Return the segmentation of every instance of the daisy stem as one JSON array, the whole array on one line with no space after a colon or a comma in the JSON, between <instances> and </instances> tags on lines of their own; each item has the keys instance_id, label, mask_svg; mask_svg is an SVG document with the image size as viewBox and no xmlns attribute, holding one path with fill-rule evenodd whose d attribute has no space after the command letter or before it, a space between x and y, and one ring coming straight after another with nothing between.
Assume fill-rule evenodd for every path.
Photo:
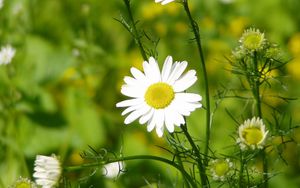
<instances>
[{"instance_id":1,"label":"daisy stem","mask_svg":"<svg viewBox=\"0 0 300 188\"><path fill-rule=\"evenodd\" d=\"M99 167L106 164L123 161L136 160L150 160L159 161L170 165L179 170L182 174L185 180L186 179L188 181L193 188L197 188L197 185L192 178L181 166L177 164L173 161L157 156L147 155L134 155L136 156L131 156L123 157L115 159L112 159L108 161L96 162L90 163L86 163L81 165L71 166L65 167L64 170L68 172L73 171L80 170L86 168Z\"/></svg>"},{"instance_id":2,"label":"daisy stem","mask_svg":"<svg viewBox=\"0 0 300 188\"><path fill-rule=\"evenodd\" d=\"M197 165L199 170L201 182L202 183L202 187L205 188L210 187L209 184L207 176L205 171L205 167L202 162L203 160L200 153L199 149L194 142L192 138L187 130L187 126L185 124L180 126L185 135L189 142L192 147L193 151L195 154L198 160L197 161L198 165Z\"/></svg>"},{"instance_id":3,"label":"daisy stem","mask_svg":"<svg viewBox=\"0 0 300 188\"><path fill-rule=\"evenodd\" d=\"M261 102L260 93L260 77L258 67L258 63L257 54L255 51L254 53L253 61L254 65L254 69L255 73L254 80L253 94L255 99L257 113L258 117L262 118ZM268 165L265 152L263 149L262 153L263 167L263 187L266 188L268 187Z\"/></svg>"},{"instance_id":4,"label":"daisy stem","mask_svg":"<svg viewBox=\"0 0 300 188\"><path fill-rule=\"evenodd\" d=\"M179 153L180 153L176 145L174 143L174 148L175 146L174 151L175 149L174 160L176 157L178 165L182 167L184 170L184 166L182 160L182 159ZM176 137L173 135L177 133L170 133L170 135L172 138L180 143L180 140L176 134ZM191 186L189 184L186 179L185 182L188 188L189 187Z\"/></svg>"},{"instance_id":5,"label":"daisy stem","mask_svg":"<svg viewBox=\"0 0 300 188\"><path fill-rule=\"evenodd\" d=\"M183 3L184 8L186 12L192 28L197 45L198 51L200 56L202 69L203 73L203 77L205 88L206 109L206 141L204 151L204 163L206 167L208 163L208 157L207 159L209 149L210 139L211 123L210 104L210 100L209 89L208 78L206 68L205 60L203 51L201 43L201 40L199 27L195 20L192 17L188 4L188 0L184 0Z\"/></svg>"},{"instance_id":6,"label":"daisy stem","mask_svg":"<svg viewBox=\"0 0 300 188\"><path fill-rule=\"evenodd\" d=\"M254 52L254 56L253 59L255 75L254 76L254 82L253 93L255 100L257 112L258 117L262 118L261 104L260 93L260 85L259 76L260 78L259 74L258 65L257 54L258 53Z\"/></svg>"},{"instance_id":7,"label":"daisy stem","mask_svg":"<svg viewBox=\"0 0 300 188\"><path fill-rule=\"evenodd\" d=\"M132 27L132 29L130 30L128 30L132 35L135 41L138 45L140 50L140 54L141 53L144 60L147 60L148 59L144 48L142 43L140 39L141 39L141 36L140 36L136 27L136 23L138 23L134 20L130 4L130 0L124 0L124 2L126 6L128 13L129 17Z\"/></svg>"}]
</instances>

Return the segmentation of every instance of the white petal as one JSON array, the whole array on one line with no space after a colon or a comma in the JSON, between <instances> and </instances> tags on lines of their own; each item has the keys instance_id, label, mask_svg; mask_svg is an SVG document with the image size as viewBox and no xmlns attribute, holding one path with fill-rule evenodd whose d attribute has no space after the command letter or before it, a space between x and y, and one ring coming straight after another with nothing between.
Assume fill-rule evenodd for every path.
<instances>
[{"instance_id":1,"label":"white petal","mask_svg":"<svg viewBox=\"0 0 300 188\"><path fill-rule=\"evenodd\" d=\"M165 111L165 124L167 129L170 133L174 132L174 123L173 121L172 112L170 112L170 108L166 108Z\"/></svg>"},{"instance_id":2,"label":"white petal","mask_svg":"<svg viewBox=\"0 0 300 188\"><path fill-rule=\"evenodd\" d=\"M44 188L48 188L49 186L49 188L56 184L56 182L52 180L44 179L37 179L36 182L37 184L42 186Z\"/></svg>"},{"instance_id":3,"label":"white petal","mask_svg":"<svg viewBox=\"0 0 300 188\"><path fill-rule=\"evenodd\" d=\"M164 5L174 1L175 0L164 0L162 3L162 5Z\"/></svg>"},{"instance_id":4,"label":"white petal","mask_svg":"<svg viewBox=\"0 0 300 188\"><path fill-rule=\"evenodd\" d=\"M171 73L167 81L167 83L171 84L172 85L182 74L186 68L188 63L185 61L181 62L176 62L173 66L172 72Z\"/></svg>"},{"instance_id":5,"label":"white petal","mask_svg":"<svg viewBox=\"0 0 300 188\"><path fill-rule=\"evenodd\" d=\"M183 116L179 114L175 117L177 117L177 122L179 123L179 127L181 124L185 124L185 121Z\"/></svg>"},{"instance_id":6,"label":"white petal","mask_svg":"<svg viewBox=\"0 0 300 188\"><path fill-rule=\"evenodd\" d=\"M155 110L152 108L147 112L147 113L140 117L142 118L139 119L139 123L141 124L144 124L148 121L153 117L153 114Z\"/></svg>"},{"instance_id":7,"label":"white petal","mask_svg":"<svg viewBox=\"0 0 300 188\"><path fill-rule=\"evenodd\" d=\"M172 64L173 61L171 56L168 56L165 61L163 66L162 73L162 81L165 82L166 82L171 72Z\"/></svg>"},{"instance_id":8,"label":"white petal","mask_svg":"<svg viewBox=\"0 0 300 188\"><path fill-rule=\"evenodd\" d=\"M142 106L144 107L138 109L127 116L124 122L126 124L128 124L139 118L140 116L144 114L148 111L150 107L146 105Z\"/></svg>"},{"instance_id":9,"label":"white petal","mask_svg":"<svg viewBox=\"0 0 300 188\"><path fill-rule=\"evenodd\" d=\"M154 110L153 116L151 118L148 122L147 129L148 132L151 132L154 128L156 124L156 122L157 110Z\"/></svg>"},{"instance_id":10,"label":"white petal","mask_svg":"<svg viewBox=\"0 0 300 188\"><path fill-rule=\"evenodd\" d=\"M148 122L147 131L150 132L156 127L159 127L161 129L162 126L163 128L164 118L164 111L162 110L154 110L153 116L152 117Z\"/></svg>"},{"instance_id":11,"label":"white petal","mask_svg":"<svg viewBox=\"0 0 300 188\"><path fill-rule=\"evenodd\" d=\"M161 80L161 76L159 67L157 61L152 57L149 58L150 71L151 76L150 76L152 83L156 82L160 82Z\"/></svg>"},{"instance_id":12,"label":"white petal","mask_svg":"<svg viewBox=\"0 0 300 188\"><path fill-rule=\"evenodd\" d=\"M162 137L164 128L164 117L165 115L164 110L160 109L161 110L157 110L157 115L156 119L157 117L156 122L157 122L156 127L156 132L159 137Z\"/></svg>"},{"instance_id":13,"label":"white petal","mask_svg":"<svg viewBox=\"0 0 300 188\"><path fill-rule=\"evenodd\" d=\"M162 137L163 135L164 127L163 126L159 127L157 125L156 130L156 132L158 136L158 137Z\"/></svg>"},{"instance_id":14,"label":"white petal","mask_svg":"<svg viewBox=\"0 0 300 188\"><path fill-rule=\"evenodd\" d=\"M191 86L196 82L197 78L196 75L195 77L196 72L195 70L191 70L187 72L187 73L177 80L175 82L173 86L174 91L177 92L181 92L185 90Z\"/></svg>"},{"instance_id":15,"label":"white petal","mask_svg":"<svg viewBox=\"0 0 300 188\"><path fill-rule=\"evenodd\" d=\"M136 81L137 80L133 78L128 76L125 76L124 79L123 79L126 84L131 85L135 85Z\"/></svg>"},{"instance_id":16,"label":"white petal","mask_svg":"<svg viewBox=\"0 0 300 188\"><path fill-rule=\"evenodd\" d=\"M152 76L151 75L151 69L150 64L146 61L144 61L143 64L143 69L146 77Z\"/></svg>"},{"instance_id":17,"label":"white petal","mask_svg":"<svg viewBox=\"0 0 300 188\"><path fill-rule=\"evenodd\" d=\"M145 80L146 78L144 74L139 70L134 67L133 66L130 70L132 74L136 80Z\"/></svg>"},{"instance_id":18,"label":"white petal","mask_svg":"<svg viewBox=\"0 0 300 188\"><path fill-rule=\"evenodd\" d=\"M200 103L194 102L196 103L185 103L185 108L189 110L191 112L198 108L201 108L202 106L202 104Z\"/></svg>"},{"instance_id":19,"label":"white petal","mask_svg":"<svg viewBox=\"0 0 300 188\"><path fill-rule=\"evenodd\" d=\"M175 98L181 101L190 102L197 102L202 100L202 96L198 95L199 94L189 93L176 93L175 96Z\"/></svg>"},{"instance_id":20,"label":"white petal","mask_svg":"<svg viewBox=\"0 0 300 188\"><path fill-rule=\"evenodd\" d=\"M179 126L180 126L180 125L185 123L183 116L177 112L177 111L174 107L170 106L168 108L167 114L168 118L168 122L170 118L171 119L174 125Z\"/></svg>"},{"instance_id":21,"label":"white petal","mask_svg":"<svg viewBox=\"0 0 300 188\"><path fill-rule=\"evenodd\" d=\"M181 115L188 116L190 115L190 111L191 112L198 108L202 107L202 104L198 102L187 102L180 100L176 98L175 98L171 104L172 104L172 108L174 108L177 112L181 114Z\"/></svg>"},{"instance_id":22,"label":"white petal","mask_svg":"<svg viewBox=\"0 0 300 188\"><path fill-rule=\"evenodd\" d=\"M142 80L137 80L131 77L127 76L124 77L124 82L129 86L134 87L138 87L143 86L145 82L144 83L144 79Z\"/></svg>"},{"instance_id":23,"label":"white petal","mask_svg":"<svg viewBox=\"0 0 300 188\"><path fill-rule=\"evenodd\" d=\"M143 103L143 99L141 98L133 98L135 99L130 99L122 101L116 104L116 107L125 107L137 105Z\"/></svg>"},{"instance_id":24,"label":"white petal","mask_svg":"<svg viewBox=\"0 0 300 188\"><path fill-rule=\"evenodd\" d=\"M176 126L180 126L181 124L185 124L185 121L182 115L178 113L178 112L174 110L173 112L174 114L173 115L174 119L174 123Z\"/></svg>"},{"instance_id":25,"label":"white petal","mask_svg":"<svg viewBox=\"0 0 300 188\"><path fill-rule=\"evenodd\" d=\"M123 85L121 89L121 93L124 95L125 95L129 97L137 98L141 98L145 96L144 95L145 89L140 87L132 87L127 85Z\"/></svg>"},{"instance_id":26,"label":"white petal","mask_svg":"<svg viewBox=\"0 0 300 188\"><path fill-rule=\"evenodd\" d=\"M185 116L189 116L190 114L190 110L186 108L185 103L182 102L175 99L170 105L170 109L171 108L177 112L178 113Z\"/></svg>"},{"instance_id":27,"label":"white petal","mask_svg":"<svg viewBox=\"0 0 300 188\"><path fill-rule=\"evenodd\" d=\"M128 113L136 110L143 107L144 105L144 103L142 103L140 104L134 105L127 108L121 113L122 116L128 114Z\"/></svg>"}]
</instances>

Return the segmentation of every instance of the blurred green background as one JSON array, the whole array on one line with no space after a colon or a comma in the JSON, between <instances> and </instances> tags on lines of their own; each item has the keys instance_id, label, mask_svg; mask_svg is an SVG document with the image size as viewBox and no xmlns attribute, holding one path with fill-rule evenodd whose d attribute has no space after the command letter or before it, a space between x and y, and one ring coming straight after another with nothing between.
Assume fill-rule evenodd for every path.
<instances>
[{"instance_id":1,"label":"blurred green background","mask_svg":"<svg viewBox=\"0 0 300 188\"><path fill-rule=\"evenodd\" d=\"M167 143L165 138L158 138L155 133L148 133L145 127L135 122L127 126L123 124L124 118L120 116L121 110L116 108L114 104L126 98L120 94L120 88L123 83L123 77L128 74L131 66L141 67L143 61L138 49L130 35L114 18L120 19L120 15L128 17L122 0L4 0L4 6L0 11L0 47L9 44L16 48L16 55L10 65L0 67L0 187L9 187L19 176L32 178L33 162L37 154L49 155L53 153L58 154L65 165L75 165L83 162L79 154L90 146L96 149L105 148L109 151L124 155L149 154L171 157L157 145L166 147ZM267 93L299 98L300 64L300 0L236 0L229 4L219 0L190 0L192 14L201 28L202 42L204 47L212 97L217 95L222 87L234 88L237 84L236 78L229 72L230 66L226 58L238 44L238 40L245 28L254 27L259 28L269 40L278 44L282 50L282 58L291 62L274 74L280 76L284 84L282 88L270 88ZM152 0L132 0L133 15L140 22L136 25L153 39L160 39L157 49L159 60L161 64L167 55L172 55L175 60L188 60L190 69L197 69L198 81L190 90L204 95L200 64L195 44L191 42L192 36L188 21L180 4L174 2L163 7ZM71 185L102 187L149 187L159 185L181 187L176 182L181 174L162 164L146 161L137 161L126 163L126 173L116 181L103 178L100 169L95 175L87 180L83 177L89 177L89 172L79 172L67 175ZM251 105L246 106L244 101L214 97L212 103L214 114L211 149L217 153L227 153L226 146L235 144L235 140L230 137L236 133L236 125L226 112L226 108L236 117L249 117ZM297 141L282 147L283 158L290 165L286 165L278 158L274 172L281 172L270 181L271 187L300 187L300 164L299 155L300 131L296 129L289 135ZM287 103L277 98L266 98L267 102L293 118L293 126L300 122L300 106L297 100ZM188 120L189 128L194 137L203 141L205 133L205 111L201 109L193 113ZM272 112L267 107L263 109L266 117L271 119ZM149 49L154 49L152 43L144 37L143 40Z\"/></svg>"}]
</instances>

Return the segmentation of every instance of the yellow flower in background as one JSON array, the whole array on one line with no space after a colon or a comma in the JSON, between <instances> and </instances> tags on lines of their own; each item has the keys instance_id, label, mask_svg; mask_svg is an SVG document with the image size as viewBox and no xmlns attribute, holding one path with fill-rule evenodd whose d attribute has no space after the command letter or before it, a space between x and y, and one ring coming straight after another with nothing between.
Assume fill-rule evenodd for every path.
<instances>
[{"instance_id":1,"label":"yellow flower in background","mask_svg":"<svg viewBox=\"0 0 300 188\"><path fill-rule=\"evenodd\" d=\"M291 52L293 56L300 56L300 33L297 33L293 35L290 39L288 44L288 48L290 52Z\"/></svg>"},{"instance_id":2,"label":"yellow flower in background","mask_svg":"<svg viewBox=\"0 0 300 188\"><path fill-rule=\"evenodd\" d=\"M123 58L127 58L129 59L131 64L130 65L134 67L137 67L138 69L142 69L142 67L141 63L143 60L142 56L141 56L139 51L136 49L134 50L133 50L126 54L126 57Z\"/></svg>"},{"instance_id":3,"label":"yellow flower in background","mask_svg":"<svg viewBox=\"0 0 300 188\"><path fill-rule=\"evenodd\" d=\"M201 20L200 25L201 23L201 28L205 28L207 30L215 30L216 26L215 22L214 22L213 18L209 17L205 17L202 19Z\"/></svg>"},{"instance_id":4,"label":"yellow flower in background","mask_svg":"<svg viewBox=\"0 0 300 188\"><path fill-rule=\"evenodd\" d=\"M175 23L175 29L177 33L187 33L189 29L188 25L184 22L179 22Z\"/></svg>"},{"instance_id":5,"label":"yellow flower in background","mask_svg":"<svg viewBox=\"0 0 300 188\"><path fill-rule=\"evenodd\" d=\"M147 130L149 132L156 128L156 132L159 137L162 137L165 126L170 133L174 132L174 126L179 126L186 123L185 122L184 116L189 116L192 111L202 106L200 102L202 98L199 94L187 93L184 91L195 83L197 79L195 70L189 70L187 73L183 74L188 64L186 61L173 63L172 57L168 56L165 61L161 72L157 62L153 57L150 57L148 62L144 60L143 65L144 73L135 68L131 68L132 77L126 76L124 79L125 83L120 90L122 94L132 98L128 100L123 101L116 104L117 107L127 107L121 114L125 115L129 113L124 122L128 124L138 119L140 124L144 124L147 123Z\"/></svg>"},{"instance_id":6,"label":"yellow flower in background","mask_svg":"<svg viewBox=\"0 0 300 188\"><path fill-rule=\"evenodd\" d=\"M261 73L260 77L260 81L274 78L277 76L278 76L278 70L276 69L270 69L270 67L264 67L260 65L258 68L258 71Z\"/></svg>"},{"instance_id":7,"label":"yellow flower in background","mask_svg":"<svg viewBox=\"0 0 300 188\"><path fill-rule=\"evenodd\" d=\"M244 150L249 148L254 150L255 149L261 149L263 148L267 137L268 131L267 132L263 122L262 119L254 117L250 120L251 119L247 119L242 125L241 124L238 130L239 138L237 139L237 143L239 144L241 149Z\"/></svg>"},{"instance_id":8,"label":"yellow flower in background","mask_svg":"<svg viewBox=\"0 0 300 188\"><path fill-rule=\"evenodd\" d=\"M62 76L62 80L64 81L68 81L76 79L79 77L78 73L75 67L70 67L64 71Z\"/></svg>"},{"instance_id":9,"label":"yellow flower in background","mask_svg":"<svg viewBox=\"0 0 300 188\"><path fill-rule=\"evenodd\" d=\"M154 27L155 30L159 35L160 36L162 37L166 35L168 31L168 29L166 25L160 22L159 22L155 24Z\"/></svg>"},{"instance_id":10,"label":"yellow flower in background","mask_svg":"<svg viewBox=\"0 0 300 188\"><path fill-rule=\"evenodd\" d=\"M293 79L300 80L300 56L297 57L291 61L286 65L287 67L287 69L289 73L292 77Z\"/></svg>"},{"instance_id":11,"label":"yellow flower in background","mask_svg":"<svg viewBox=\"0 0 300 188\"><path fill-rule=\"evenodd\" d=\"M243 17L238 17L236 18L231 20L229 24L229 31L232 36L237 37L241 36L244 30L248 24L249 22L247 18Z\"/></svg>"},{"instance_id":12,"label":"yellow flower in background","mask_svg":"<svg viewBox=\"0 0 300 188\"><path fill-rule=\"evenodd\" d=\"M79 165L84 163L84 159L81 157L80 152L81 151L74 150L76 151L72 151L72 153L70 155L68 161L69 159L70 164L75 165Z\"/></svg>"},{"instance_id":13,"label":"yellow flower in background","mask_svg":"<svg viewBox=\"0 0 300 188\"><path fill-rule=\"evenodd\" d=\"M151 3L144 3L141 8L141 12L143 19L148 20L154 19L155 18L160 15L166 14L166 13L171 15L175 15L179 13L180 6L178 6L175 4L171 4L167 6L158 6L157 4ZM152 11L149 11L150 10Z\"/></svg>"},{"instance_id":14,"label":"yellow flower in background","mask_svg":"<svg viewBox=\"0 0 300 188\"><path fill-rule=\"evenodd\" d=\"M164 12L164 8L163 6L159 6L153 3L147 3L143 4L141 8L141 12L143 19L148 20L146 19L150 20L153 19ZM149 11L150 10L152 11Z\"/></svg>"},{"instance_id":15,"label":"yellow flower in background","mask_svg":"<svg viewBox=\"0 0 300 188\"><path fill-rule=\"evenodd\" d=\"M180 11L180 9L181 7L174 3L175 4L171 4L167 6L164 6L164 10L169 14L171 15L175 15L179 13Z\"/></svg>"}]
</instances>

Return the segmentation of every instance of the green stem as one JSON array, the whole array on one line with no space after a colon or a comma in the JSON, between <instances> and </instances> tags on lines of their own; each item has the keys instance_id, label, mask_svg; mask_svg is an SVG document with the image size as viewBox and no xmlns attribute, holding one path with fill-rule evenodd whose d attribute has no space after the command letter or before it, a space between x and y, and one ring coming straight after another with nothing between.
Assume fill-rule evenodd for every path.
<instances>
[{"instance_id":1,"label":"green stem","mask_svg":"<svg viewBox=\"0 0 300 188\"><path fill-rule=\"evenodd\" d=\"M197 157L197 166L199 170L200 176L202 187L206 188L209 187L210 187L207 176L205 170L205 168L202 162L203 160L201 156L200 152L198 148L195 144L189 133L188 133L186 125L182 125L180 126L185 135L189 142L192 147L193 151Z\"/></svg>"},{"instance_id":2,"label":"green stem","mask_svg":"<svg viewBox=\"0 0 300 188\"><path fill-rule=\"evenodd\" d=\"M184 169L184 165L183 164L182 159L179 153L179 150L178 150L176 145L174 145L175 149L174 147L175 152L175 156L177 160L179 167L180 165L182 169ZM179 139L177 135L176 138L175 138L174 134L177 134L175 133L170 133L170 134L170 135L173 139L178 141L180 144L180 139ZM190 186L188 182L186 181L188 180L185 180L186 186L189 188Z\"/></svg>"},{"instance_id":3,"label":"green stem","mask_svg":"<svg viewBox=\"0 0 300 188\"><path fill-rule=\"evenodd\" d=\"M210 102L209 87L205 61L204 56L203 49L202 49L200 33L198 25L192 17L190 12L188 4L188 0L184 0L183 3L184 8L186 12L192 28L197 45L198 51L200 56L202 69L203 73L203 77L205 88L206 109L206 140L204 152L205 155L204 158L205 165L209 164L208 163L208 159L207 158L209 149L211 125Z\"/></svg>"},{"instance_id":4,"label":"green stem","mask_svg":"<svg viewBox=\"0 0 300 188\"><path fill-rule=\"evenodd\" d=\"M100 165L104 165L110 163L122 161L137 160L153 160L162 162L168 164L172 166L181 172L183 176L190 184L193 188L197 188L197 185L189 174L179 165L178 165L172 161L161 157L148 155L135 155L137 156L132 156L122 157L117 159L109 160L108 162L104 162L104 160L102 164L101 162L87 163L80 165L65 167L64 171L73 171L80 170L84 168L99 167Z\"/></svg>"},{"instance_id":5,"label":"green stem","mask_svg":"<svg viewBox=\"0 0 300 188\"><path fill-rule=\"evenodd\" d=\"M240 164L239 179L239 187L242 188L243 186L243 175L244 165L243 154L241 150L240 152Z\"/></svg>"},{"instance_id":6,"label":"green stem","mask_svg":"<svg viewBox=\"0 0 300 188\"><path fill-rule=\"evenodd\" d=\"M257 52L254 52L253 62L254 64L254 69L255 73L254 80L253 94L255 99L257 114L259 118L262 118L261 102L260 91L260 77L259 73L258 66ZM268 187L268 165L266 155L264 150L262 151L263 169L263 187L266 188Z\"/></svg>"},{"instance_id":7,"label":"green stem","mask_svg":"<svg viewBox=\"0 0 300 188\"><path fill-rule=\"evenodd\" d=\"M261 104L260 91L260 79L259 81L260 77L258 67L257 53L255 51L254 54L254 59L253 57L254 69L255 72L254 81L253 93L255 100L257 112L258 117L262 118Z\"/></svg>"},{"instance_id":8,"label":"green stem","mask_svg":"<svg viewBox=\"0 0 300 188\"><path fill-rule=\"evenodd\" d=\"M262 152L263 168L263 186L264 188L268 188L268 178L269 180L268 173L268 163L265 151L264 149Z\"/></svg>"},{"instance_id":9,"label":"green stem","mask_svg":"<svg viewBox=\"0 0 300 188\"><path fill-rule=\"evenodd\" d=\"M148 60L147 57L147 56L142 43L140 39L141 37L138 32L136 26L136 22L133 17L130 4L130 0L124 0L124 2L126 6L128 13L129 17L132 27L132 31L129 32L132 32L134 38L136 43L138 44L140 51L140 52L142 55L144 60Z\"/></svg>"}]
</instances>

